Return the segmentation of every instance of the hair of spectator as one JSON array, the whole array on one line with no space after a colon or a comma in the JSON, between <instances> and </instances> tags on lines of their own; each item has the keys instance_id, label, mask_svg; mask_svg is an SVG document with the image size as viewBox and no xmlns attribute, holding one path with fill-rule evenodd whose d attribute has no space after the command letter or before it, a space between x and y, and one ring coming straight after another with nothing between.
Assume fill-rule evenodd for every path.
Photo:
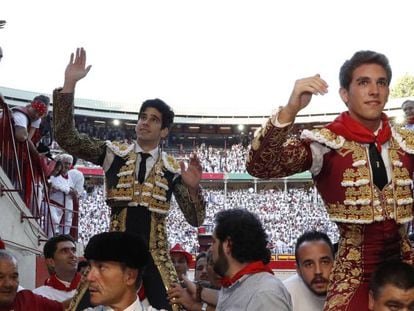
<instances>
[{"instance_id":1,"label":"hair of spectator","mask_svg":"<svg viewBox=\"0 0 414 311\"><path fill-rule=\"evenodd\" d=\"M379 296L381 292L386 285L392 285L402 290L409 290L414 288L414 267L409 264L400 261L395 260L391 261L388 261L380 265L374 272L372 276L369 284L369 288L372 293L374 299L376 300Z\"/></svg>"},{"instance_id":2,"label":"hair of spectator","mask_svg":"<svg viewBox=\"0 0 414 311\"><path fill-rule=\"evenodd\" d=\"M64 153L60 153L62 154L58 154L55 158L55 161L58 161L70 163L72 164L73 162L73 156L69 154Z\"/></svg>"},{"instance_id":3,"label":"hair of spectator","mask_svg":"<svg viewBox=\"0 0 414 311\"><path fill-rule=\"evenodd\" d=\"M340 70L339 76L340 86L345 89L349 91L349 87L352 80L352 75L355 69L365 64L377 64L381 66L385 69L387 76L387 82L390 86L392 75L392 71L389 62L388 58L383 54L372 51L366 50L368 51L359 51L354 54L351 59L345 61Z\"/></svg>"},{"instance_id":4,"label":"hair of spectator","mask_svg":"<svg viewBox=\"0 0 414 311\"><path fill-rule=\"evenodd\" d=\"M77 268L77 272L80 272L82 268L90 266L89 265L89 264L87 260L82 260L78 262Z\"/></svg>"},{"instance_id":5,"label":"hair of spectator","mask_svg":"<svg viewBox=\"0 0 414 311\"><path fill-rule=\"evenodd\" d=\"M17 260L13 254L9 251L4 249L0 249L0 260L9 260L15 262L17 265Z\"/></svg>"},{"instance_id":6,"label":"hair of spectator","mask_svg":"<svg viewBox=\"0 0 414 311\"><path fill-rule=\"evenodd\" d=\"M215 215L215 223L216 225L214 231L216 238L223 242L228 239L231 241L231 256L241 263L246 263L259 260L266 264L270 262L271 253L267 246L268 242L266 233L257 215L246 210L242 209L231 209L227 210L221 211Z\"/></svg>"},{"instance_id":7,"label":"hair of spectator","mask_svg":"<svg viewBox=\"0 0 414 311\"><path fill-rule=\"evenodd\" d=\"M61 242L65 242L67 241L71 242L75 245L75 242L72 236L65 234L60 234L62 235L58 235L51 238L45 243L43 251L44 256L46 259L51 258L53 258L57 249L57 244Z\"/></svg>"},{"instance_id":8,"label":"hair of spectator","mask_svg":"<svg viewBox=\"0 0 414 311\"><path fill-rule=\"evenodd\" d=\"M414 100L406 100L402 103L401 108L403 109L405 105L412 103L414 104Z\"/></svg>"},{"instance_id":9,"label":"hair of spectator","mask_svg":"<svg viewBox=\"0 0 414 311\"><path fill-rule=\"evenodd\" d=\"M207 252L200 252L196 257L196 258L195 262L197 263L200 259L205 258L207 259Z\"/></svg>"},{"instance_id":10,"label":"hair of spectator","mask_svg":"<svg viewBox=\"0 0 414 311\"><path fill-rule=\"evenodd\" d=\"M162 123L161 127L162 129L166 128L170 129L173 123L175 114L174 113L171 107L168 105L163 101L157 98L144 101L141 107L139 112L139 116L149 107L153 108L157 110L161 113L162 117Z\"/></svg>"},{"instance_id":11,"label":"hair of spectator","mask_svg":"<svg viewBox=\"0 0 414 311\"><path fill-rule=\"evenodd\" d=\"M320 241L324 241L329 247L331 251L332 255L332 257L334 257L335 251L334 247L328 235L322 232L314 230L310 230L312 231L307 231L302 234L297 240L295 248L295 254L296 264L299 266L300 261L299 260L298 252L299 248L303 243L307 242Z\"/></svg>"},{"instance_id":12,"label":"hair of spectator","mask_svg":"<svg viewBox=\"0 0 414 311\"><path fill-rule=\"evenodd\" d=\"M43 95L39 95L37 96L32 100L35 101L40 101L46 105L47 106L49 106L50 100L51 99L47 96Z\"/></svg>"},{"instance_id":13,"label":"hair of spectator","mask_svg":"<svg viewBox=\"0 0 414 311\"><path fill-rule=\"evenodd\" d=\"M211 249L210 248L207 252L207 257L206 255L207 260L207 264L209 265L213 265L213 258Z\"/></svg>"}]
</instances>

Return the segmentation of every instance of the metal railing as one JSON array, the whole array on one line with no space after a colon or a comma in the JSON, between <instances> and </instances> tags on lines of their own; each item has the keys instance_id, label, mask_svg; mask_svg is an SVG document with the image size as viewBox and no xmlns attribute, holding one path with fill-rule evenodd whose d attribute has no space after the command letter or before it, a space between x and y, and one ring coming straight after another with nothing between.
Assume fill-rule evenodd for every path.
<instances>
[{"instance_id":1,"label":"metal railing","mask_svg":"<svg viewBox=\"0 0 414 311\"><path fill-rule=\"evenodd\" d=\"M44 157L33 156L30 152L27 140L22 143L15 140L13 116L12 111L0 95L0 164L3 170L10 180L14 188L7 188L2 182L1 187L0 195L9 195L13 192L17 192L29 211L20 209L21 213L21 221L36 221L48 238L56 234L50 212L49 187L45 173L45 169L51 161ZM77 218L79 212L74 210L73 212L73 221L70 230L72 236L77 240L78 236ZM63 209L62 223L58 225L60 231L64 230L64 222L66 210ZM16 201L12 200L15 205L19 205Z\"/></svg>"}]
</instances>

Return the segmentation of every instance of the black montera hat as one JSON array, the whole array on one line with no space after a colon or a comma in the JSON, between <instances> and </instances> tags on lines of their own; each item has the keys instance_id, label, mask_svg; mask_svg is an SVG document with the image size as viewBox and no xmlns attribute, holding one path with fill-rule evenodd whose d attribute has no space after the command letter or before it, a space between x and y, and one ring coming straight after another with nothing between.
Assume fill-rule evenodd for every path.
<instances>
[{"instance_id":1,"label":"black montera hat","mask_svg":"<svg viewBox=\"0 0 414 311\"><path fill-rule=\"evenodd\" d=\"M113 261L122 263L131 268L137 269L141 269L145 267L149 260L149 254L148 249L143 239L136 235L128 232L105 232L96 235L91 238L84 251L84 256L87 260L108 261Z\"/></svg>"}]
</instances>

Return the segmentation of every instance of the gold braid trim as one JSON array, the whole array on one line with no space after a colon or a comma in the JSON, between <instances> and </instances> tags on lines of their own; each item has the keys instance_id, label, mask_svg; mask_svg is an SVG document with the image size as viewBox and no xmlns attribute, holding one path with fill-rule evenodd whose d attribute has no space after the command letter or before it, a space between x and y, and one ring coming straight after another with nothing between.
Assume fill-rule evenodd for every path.
<instances>
[{"instance_id":1,"label":"gold braid trim","mask_svg":"<svg viewBox=\"0 0 414 311\"><path fill-rule=\"evenodd\" d=\"M91 267L87 267L84 272L82 276L82 278L78 286L75 294L71 300L69 306L66 310L67 311L76 311L80 302L81 301L89 286L89 282L87 281L86 276L89 272Z\"/></svg>"},{"instance_id":2,"label":"gold braid trim","mask_svg":"<svg viewBox=\"0 0 414 311\"><path fill-rule=\"evenodd\" d=\"M127 211L127 207L123 208L117 214L113 213L111 216L110 231L118 231L122 232L126 231L126 223Z\"/></svg>"},{"instance_id":3,"label":"gold braid trim","mask_svg":"<svg viewBox=\"0 0 414 311\"><path fill-rule=\"evenodd\" d=\"M407 228L405 225L401 225L399 229L399 233L401 237L401 241L400 242L402 257L403 261L413 266L414 262L414 253L410 240L408 239L407 232Z\"/></svg>"},{"instance_id":4,"label":"gold braid trim","mask_svg":"<svg viewBox=\"0 0 414 311\"><path fill-rule=\"evenodd\" d=\"M200 186L199 190L198 195L194 201L192 200L187 188L182 182L178 182L175 186L173 190L174 195L179 207L188 223L192 226L195 227L201 226L203 224L205 216L205 211L206 203L203 195L202 194L202 190Z\"/></svg>"},{"instance_id":5,"label":"gold braid trim","mask_svg":"<svg viewBox=\"0 0 414 311\"><path fill-rule=\"evenodd\" d=\"M68 153L75 155L80 158L91 162L100 165L99 160L106 147L104 141L93 138L85 134L80 134L76 129L74 123L74 93L60 93L61 89L55 89L53 95L53 122L55 138L61 148L62 148Z\"/></svg>"},{"instance_id":6,"label":"gold braid trim","mask_svg":"<svg viewBox=\"0 0 414 311\"><path fill-rule=\"evenodd\" d=\"M149 250L154 261L154 263L158 270L167 291L171 283L178 283L179 281L177 274L173 265L168 251L169 247L168 240L166 232L166 216L155 213L152 213L151 220L151 228L149 244ZM175 311L179 311L180 307L177 305L172 305L172 309Z\"/></svg>"},{"instance_id":7,"label":"gold braid trim","mask_svg":"<svg viewBox=\"0 0 414 311\"><path fill-rule=\"evenodd\" d=\"M363 280L362 261L362 250L363 226L357 225L346 225L342 227L339 227L341 237L339 244L338 252L335 258L334 265L330 275L326 302L324 307L324 311L332 311L345 310L352 297L356 290L361 284Z\"/></svg>"},{"instance_id":8,"label":"gold braid trim","mask_svg":"<svg viewBox=\"0 0 414 311\"><path fill-rule=\"evenodd\" d=\"M246 162L246 168L249 174L256 177L265 179L272 178L276 178L288 176L309 169L311 164L306 143L295 137L289 137L289 133L292 127L290 126L279 128L273 125L270 118L262 129L257 131L252 143Z\"/></svg>"}]
</instances>

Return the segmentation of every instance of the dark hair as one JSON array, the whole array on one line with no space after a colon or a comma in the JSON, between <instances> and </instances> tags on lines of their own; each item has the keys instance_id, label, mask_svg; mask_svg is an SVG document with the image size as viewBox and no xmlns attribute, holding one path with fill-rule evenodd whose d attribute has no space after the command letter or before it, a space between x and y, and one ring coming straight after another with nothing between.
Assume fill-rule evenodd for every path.
<instances>
[{"instance_id":1,"label":"dark hair","mask_svg":"<svg viewBox=\"0 0 414 311\"><path fill-rule=\"evenodd\" d=\"M160 112L162 116L162 122L161 129L167 128L170 129L174 119L174 115L175 115L171 107L168 105L163 101L159 99L151 99L143 102L140 109L139 114L139 118L143 112L148 108L150 107L154 108Z\"/></svg>"},{"instance_id":2,"label":"dark hair","mask_svg":"<svg viewBox=\"0 0 414 311\"><path fill-rule=\"evenodd\" d=\"M197 263L200 259L205 258L207 259L207 252L203 252L205 251L201 252L196 256L196 261L195 259L196 265Z\"/></svg>"},{"instance_id":3,"label":"dark hair","mask_svg":"<svg viewBox=\"0 0 414 311\"><path fill-rule=\"evenodd\" d=\"M385 69L387 76L387 82L390 86L392 75L392 71L389 62L388 58L383 54L372 51L366 50L368 51L359 51L354 54L351 59L345 61L340 70L339 76L340 86L348 91L351 82L354 70L362 65L367 64L377 64L381 66Z\"/></svg>"},{"instance_id":4,"label":"dark hair","mask_svg":"<svg viewBox=\"0 0 414 311\"><path fill-rule=\"evenodd\" d=\"M72 236L64 234L60 234L62 235L58 235L51 238L45 243L43 251L45 259L52 258L53 258L55 253L57 249L57 244L61 242L69 241L76 245L74 240Z\"/></svg>"},{"instance_id":5,"label":"dark hair","mask_svg":"<svg viewBox=\"0 0 414 311\"><path fill-rule=\"evenodd\" d=\"M44 95L40 95L36 96L33 100L34 101L39 101L43 102L46 106L48 106L50 102L50 98Z\"/></svg>"},{"instance_id":6,"label":"dark hair","mask_svg":"<svg viewBox=\"0 0 414 311\"><path fill-rule=\"evenodd\" d=\"M89 264L87 260L82 260L78 262L77 268L77 272L80 272L82 268L90 266L89 265Z\"/></svg>"},{"instance_id":7,"label":"dark hair","mask_svg":"<svg viewBox=\"0 0 414 311\"><path fill-rule=\"evenodd\" d=\"M369 288L372 292L373 298L376 300L379 296L383 288L384 287L389 284L395 286L400 289L405 290L409 290L414 288L414 267L409 264L399 261L388 261L382 264L375 270L370 279Z\"/></svg>"},{"instance_id":8,"label":"dark hair","mask_svg":"<svg viewBox=\"0 0 414 311\"><path fill-rule=\"evenodd\" d=\"M231 253L234 258L241 263L246 263L259 260L266 264L270 262L270 251L267 247L268 242L266 233L257 215L246 210L242 209L231 209L227 210L221 211L215 215L215 225L214 233L216 238L223 242L227 239L230 239L231 243Z\"/></svg>"},{"instance_id":9,"label":"dark hair","mask_svg":"<svg viewBox=\"0 0 414 311\"><path fill-rule=\"evenodd\" d=\"M299 267L299 261L298 250L301 245L306 242L317 241L324 241L329 247L331 251L332 255L332 257L334 257L335 251L334 247L328 235L322 232L314 230L310 230L312 231L307 231L302 234L297 240L295 248L295 257L296 263Z\"/></svg>"}]
</instances>

